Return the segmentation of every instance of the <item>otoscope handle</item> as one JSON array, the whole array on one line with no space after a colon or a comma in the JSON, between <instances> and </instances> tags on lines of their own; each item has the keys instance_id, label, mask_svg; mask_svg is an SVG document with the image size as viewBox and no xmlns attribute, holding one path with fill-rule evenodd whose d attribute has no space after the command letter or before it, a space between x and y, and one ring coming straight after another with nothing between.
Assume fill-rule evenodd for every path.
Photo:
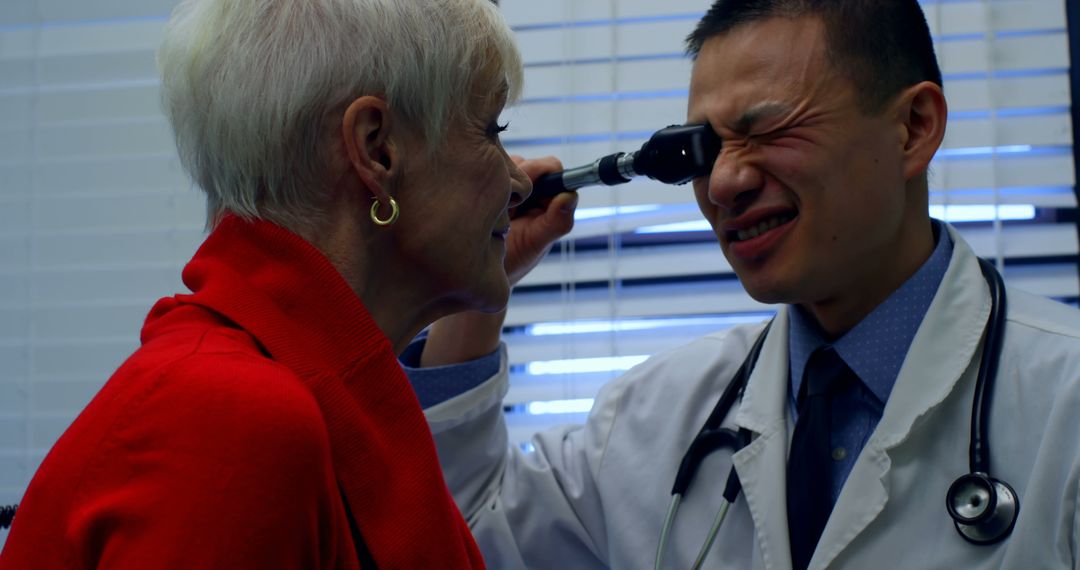
<instances>
[{"instance_id":1,"label":"otoscope handle","mask_svg":"<svg viewBox=\"0 0 1080 570\"><path fill-rule=\"evenodd\" d=\"M555 196L560 193L572 190L564 185L563 178L563 171L549 173L542 176L533 183L532 193L526 202L519 206L519 209L527 209L525 205L538 205L541 201Z\"/></svg>"},{"instance_id":2,"label":"otoscope handle","mask_svg":"<svg viewBox=\"0 0 1080 570\"><path fill-rule=\"evenodd\" d=\"M532 192L526 200L517 206L516 210L519 214L542 206L543 202L563 192L573 190L565 186L563 179L563 171L543 175L533 183Z\"/></svg>"},{"instance_id":3,"label":"otoscope handle","mask_svg":"<svg viewBox=\"0 0 1080 570\"><path fill-rule=\"evenodd\" d=\"M560 193L577 189L586 186L601 184L610 186L626 183L636 174L633 169L633 160L637 153L627 153L618 152L603 157L588 165L544 175L534 182L532 193L529 198L518 207L518 213L540 206L542 202Z\"/></svg>"}]
</instances>

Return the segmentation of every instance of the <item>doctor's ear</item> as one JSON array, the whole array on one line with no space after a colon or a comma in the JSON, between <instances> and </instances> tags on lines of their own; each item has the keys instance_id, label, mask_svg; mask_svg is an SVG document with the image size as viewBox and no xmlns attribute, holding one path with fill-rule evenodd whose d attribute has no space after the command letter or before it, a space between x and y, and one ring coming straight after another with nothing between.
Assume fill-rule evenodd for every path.
<instances>
[{"instance_id":1,"label":"doctor's ear","mask_svg":"<svg viewBox=\"0 0 1080 570\"><path fill-rule=\"evenodd\" d=\"M372 96L363 96L353 101L347 108L342 119L342 136L350 168L369 192L381 201L386 200L389 196L386 189L391 178L396 175L397 151L390 135L393 127L392 116L385 100Z\"/></svg>"},{"instance_id":2,"label":"doctor's ear","mask_svg":"<svg viewBox=\"0 0 1080 570\"><path fill-rule=\"evenodd\" d=\"M926 172L932 159L941 146L946 129L947 117L947 104L941 87L932 82L924 81L905 90L898 100L897 117L901 124L904 177L909 180Z\"/></svg>"}]
</instances>

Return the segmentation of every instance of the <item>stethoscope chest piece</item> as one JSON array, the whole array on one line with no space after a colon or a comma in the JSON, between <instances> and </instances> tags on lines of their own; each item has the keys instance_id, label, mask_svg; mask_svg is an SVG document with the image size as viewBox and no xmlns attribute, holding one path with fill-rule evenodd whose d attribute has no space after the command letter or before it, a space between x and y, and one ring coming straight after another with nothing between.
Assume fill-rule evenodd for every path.
<instances>
[{"instance_id":1,"label":"stethoscope chest piece","mask_svg":"<svg viewBox=\"0 0 1080 570\"><path fill-rule=\"evenodd\" d=\"M1016 493L1008 484L982 473L970 473L957 479L949 488L946 498L946 506L958 532L965 539L973 544L982 545L992 544L1001 540L1009 535L1017 520L1019 511L1019 501Z\"/></svg>"},{"instance_id":2,"label":"stethoscope chest piece","mask_svg":"<svg viewBox=\"0 0 1080 570\"><path fill-rule=\"evenodd\" d=\"M976 380L972 404L969 473L958 478L949 488L946 497L946 506L958 532L969 543L980 545L994 544L1009 536L1017 522L1020 505L1017 493L1006 483L990 476L990 465L987 421L990 411L992 387L997 371L1005 331L1006 293L1003 279L991 263L980 258L979 263L990 293L991 309L986 328L986 337ZM771 320L758 337L746 358L726 388L702 429L691 444L680 465L672 492L673 497L660 536L654 568L663 568L665 552L675 515L697 469L707 455L716 450L728 447L737 451L749 443L750 434L744 430L737 432L719 427L747 385L771 325ZM733 466L723 493L723 501L703 546L692 568L700 568L712 545L728 509L742 489L738 474Z\"/></svg>"}]
</instances>

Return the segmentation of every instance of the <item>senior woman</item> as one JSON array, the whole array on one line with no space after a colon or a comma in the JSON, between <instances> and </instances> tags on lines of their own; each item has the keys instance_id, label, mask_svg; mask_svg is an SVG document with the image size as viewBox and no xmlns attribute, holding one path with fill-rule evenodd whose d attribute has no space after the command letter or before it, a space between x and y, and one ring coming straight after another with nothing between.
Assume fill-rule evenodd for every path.
<instances>
[{"instance_id":1,"label":"senior woman","mask_svg":"<svg viewBox=\"0 0 1080 570\"><path fill-rule=\"evenodd\" d=\"M1 568L475 568L484 566L470 533L446 489L426 422L396 356L423 327L444 315L468 309L501 310L510 292L504 263L511 209L530 193L531 181L501 147L497 120L505 104L519 94L523 69L510 32L489 0L187 0L176 7L159 54L163 96L183 165L208 198L210 234L182 274L191 293L162 299L153 307L142 331L142 345L119 369L54 447L31 482L0 560ZM565 196L521 224L522 238L543 244L572 225L573 198ZM536 171L557 167L552 162L527 165Z\"/></svg>"}]
</instances>

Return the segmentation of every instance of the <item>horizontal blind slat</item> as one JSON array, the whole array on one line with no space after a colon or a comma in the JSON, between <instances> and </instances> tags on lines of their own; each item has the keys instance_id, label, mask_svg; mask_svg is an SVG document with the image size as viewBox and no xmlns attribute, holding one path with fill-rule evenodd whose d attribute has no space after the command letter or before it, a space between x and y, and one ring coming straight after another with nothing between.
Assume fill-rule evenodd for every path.
<instances>
[{"instance_id":1,"label":"horizontal blind slat","mask_svg":"<svg viewBox=\"0 0 1080 570\"><path fill-rule=\"evenodd\" d=\"M634 279L684 277L733 273L717 244L711 241L703 243L640 247L622 247L614 259L607 250L575 252L572 267L558 253L550 255L519 283L523 286L556 285L565 282L598 282L613 279ZM1003 230L1003 253L1005 257L1061 256L1080 253L1074 224L1034 224L1006 225ZM961 233L979 256L994 257L998 247L997 231L991 227L961 228Z\"/></svg>"}]
</instances>

